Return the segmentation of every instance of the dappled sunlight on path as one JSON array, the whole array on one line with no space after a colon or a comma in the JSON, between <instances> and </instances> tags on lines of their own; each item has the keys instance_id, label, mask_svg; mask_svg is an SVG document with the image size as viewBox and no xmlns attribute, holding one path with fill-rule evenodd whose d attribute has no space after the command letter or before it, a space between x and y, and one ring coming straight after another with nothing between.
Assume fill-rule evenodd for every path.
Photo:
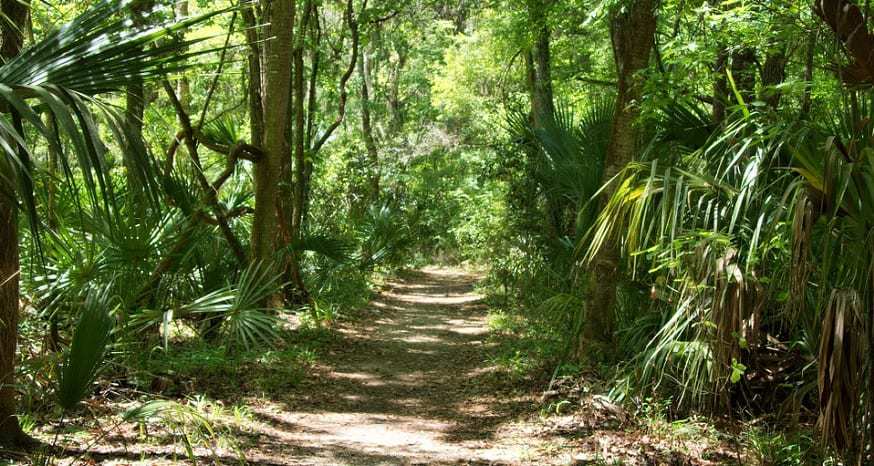
<instances>
[{"instance_id":1,"label":"dappled sunlight on path","mask_svg":"<svg viewBox=\"0 0 874 466\"><path fill-rule=\"evenodd\" d=\"M371 303L366 320L340 328L344 338L314 379L303 384L296 392L254 408L260 429L259 446L249 456L250 461L266 460L271 463L305 464L509 464L529 463L532 452L531 438L498 430L532 408L530 396L502 389L501 375L487 365L488 329L483 298L472 291L477 277L455 269L427 268L398 278Z\"/></svg>"}]
</instances>

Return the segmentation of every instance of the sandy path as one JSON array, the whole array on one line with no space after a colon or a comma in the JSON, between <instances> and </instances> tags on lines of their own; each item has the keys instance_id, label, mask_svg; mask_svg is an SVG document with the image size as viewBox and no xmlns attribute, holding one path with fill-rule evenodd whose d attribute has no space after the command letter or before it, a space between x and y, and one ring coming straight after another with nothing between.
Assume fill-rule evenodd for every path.
<instances>
[{"instance_id":1,"label":"sandy path","mask_svg":"<svg viewBox=\"0 0 874 466\"><path fill-rule=\"evenodd\" d=\"M517 415L532 408L528 395L515 393L486 362L487 335L486 310L473 290L476 278L459 270L428 268L397 279L373 301L365 321L342 327L343 339L317 371L317 375L287 396L254 409L260 425L257 446L247 452L248 461L264 464L502 464L536 463L533 441L517 428L507 427Z\"/></svg>"}]
</instances>

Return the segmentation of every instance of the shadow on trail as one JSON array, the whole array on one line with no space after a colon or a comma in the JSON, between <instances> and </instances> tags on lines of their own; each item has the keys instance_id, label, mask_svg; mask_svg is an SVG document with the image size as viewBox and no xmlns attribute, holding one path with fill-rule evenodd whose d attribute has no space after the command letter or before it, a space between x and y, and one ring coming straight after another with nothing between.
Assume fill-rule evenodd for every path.
<instances>
[{"instance_id":1,"label":"shadow on trail","mask_svg":"<svg viewBox=\"0 0 874 466\"><path fill-rule=\"evenodd\" d=\"M267 465L336 464L515 464L523 462L516 447L501 434L501 426L531 411L533 405L530 393L520 389L488 363L489 343L486 307L473 289L477 277L458 271L432 268L408 273L395 280L362 311L362 319L337 327L336 336L324 349L312 374L300 383L251 399L229 389L245 385L250 373L215 381L214 392L226 406L246 404L251 416L244 427L234 426L230 433L248 463ZM173 464L186 457L170 437L152 436L147 444L137 440L135 431L106 438L99 447L89 451L86 456L101 462L121 462L125 464ZM196 449L197 460L219 464L240 464L239 451ZM527 439L518 442L528 448ZM79 456L71 450L67 456Z\"/></svg>"},{"instance_id":2,"label":"shadow on trail","mask_svg":"<svg viewBox=\"0 0 874 466\"><path fill-rule=\"evenodd\" d=\"M487 354L489 348L485 306L473 291L475 278L467 274L437 269L409 273L391 283L390 288L372 301L363 321L341 328L342 337L332 348L325 367L291 393L276 397L278 412L257 414L262 426L271 426L270 433L284 441L285 448L318 443L325 451L313 456L341 460L329 450L338 445L346 449L357 446L364 456L384 451L395 461L452 462L477 460L479 453L490 448L498 427L531 409L531 398L513 392L513 387L498 373L488 367ZM345 459L355 464L373 464L363 456Z\"/></svg>"}]
</instances>

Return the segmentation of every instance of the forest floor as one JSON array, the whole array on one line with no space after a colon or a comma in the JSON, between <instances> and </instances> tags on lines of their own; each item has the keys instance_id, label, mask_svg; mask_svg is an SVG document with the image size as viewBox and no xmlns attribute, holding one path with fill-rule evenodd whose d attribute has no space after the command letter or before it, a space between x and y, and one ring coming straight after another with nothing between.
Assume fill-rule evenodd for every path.
<instances>
[{"instance_id":1,"label":"forest floor","mask_svg":"<svg viewBox=\"0 0 874 466\"><path fill-rule=\"evenodd\" d=\"M90 451L82 457L68 456L60 462L92 461L103 464L177 464L187 457L178 439L186 434L200 463L239 464L242 456L250 464L277 465L392 464L733 464L731 451L704 426L687 423L680 432L668 422L664 430L629 420L627 415L601 397L586 396L577 385L575 407L546 417L541 409L543 382L511 378L490 356L497 344L488 324L488 308L474 289L478 276L459 269L427 268L392 279L354 321L335 324L334 337L298 382L253 396L238 389L239 396L222 396L220 388L209 396L220 400L199 405L233 442L224 444L213 441L198 444L196 436L185 431L181 418L161 435L157 429L149 432L132 423L113 423L125 406L121 403L92 403L90 411L104 414L103 420L75 431L57 426L44 428L37 434L45 442L57 441L59 431L68 452ZM242 366L233 372L209 383L243 386L258 375Z\"/></svg>"}]
</instances>

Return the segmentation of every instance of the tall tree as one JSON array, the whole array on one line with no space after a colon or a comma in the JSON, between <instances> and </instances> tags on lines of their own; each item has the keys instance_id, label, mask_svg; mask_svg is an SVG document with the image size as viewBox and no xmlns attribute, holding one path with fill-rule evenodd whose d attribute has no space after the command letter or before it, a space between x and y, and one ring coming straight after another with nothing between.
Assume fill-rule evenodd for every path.
<instances>
[{"instance_id":1,"label":"tall tree","mask_svg":"<svg viewBox=\"0 0 874 466\"><path fill-rule=\"evenodd\" d=\"M371 97L374 93L373 91L371 61L369 53L365 50L362 54L361 60L358 63L358 72L361 79L361 86L360 90L362 135L368 155L368 163L370 171L370 192L368 198L369 202L378 202L380 186L380 178L379 155L378 150L373 132L371 107ZM373 40L371 40L371 47L373 44Z\"/></svg>"},{"instance_id":2,"label":"tall tree","mask_svg":"<svg viewBox=\"0 0 874 466\"><path fill-rule=\"evenodd\" d=\"M18 223L17 218L17 202L14 195L15 187L10 187L9 192L0 192L0 324L0 385L0 445L17 446L28 443L30 439L23 432L17 419L17 394L14 378L19 316L19 279L20 272ZM1 0L0 5L4 18L0 25L2 33L2 42L0 52L4 61L8 61L20 53L23 43L23 31L28 17L29 9L29 1L15 0ZM0 166L0 170L6 171L14 170L10 161L8 166ZM20 118L13 115L16 125L21 126ZM5 176L7 180L16 178L12 176ZM9 143L14 147L18 144L14 142Z\"/></svg>"},{"instance_id":3,"label":"tall tree","mask_svg":"<svg viewBox=\"0 0 874 466\"><path fill-rule=\"evenodd\" d=\"M647 68L653 48L656 24L654 0L631 0L625 4L615 7L610 16L610 33L618 81L615 107L603 177L605 183L609 181L633 158L637 151L637 133L635 125L640 112L638 104L642 92L643 78L639 73ZM591 348L591 344L607 344L612 341L615 312L617 285L619 280L620 252L617 244L605 244L592 259L588 274L586 309L586 318L578 347L578 355ZM601 194L600 203L603 207L615 191L616 185L610 185Z\"/></svg>"},{"instance_id":4,"label":"tall tree","mask_svg":"<svg viewBox=\"0 0 874 466\"><path fill-rule=\"evenodd\" d=\"M266 51L264 55L266 68L264 79L264 93L263 98L264 130L263 141L264 157L255 167L254 173L255 193L255 210L252 228L252 258L256 261L268 261L272 259L276 249L278 237L278 220L280 175L282 171L283 157L288 157L286 132L289 124L289 114L293 58L292 47L296 9L296 0L279 0L270 4L268 36L273 38L265 44Z\"/></svg>"},{"instance_id":5,"label":"tall tree","mask_svg":"<svg viewBox=\"0 0 874 466\"><path fill-rule=\"evenodd\" d=\"M531 116L534 128L542 128L549 120L553 119L555 110L552 83L550 41L551 33L547 18L548 2L543 0L528 0L527 7L532 36L530 40L531 42L525 54L528 86L531 102Z\"/></svg>"}]
</instances>

